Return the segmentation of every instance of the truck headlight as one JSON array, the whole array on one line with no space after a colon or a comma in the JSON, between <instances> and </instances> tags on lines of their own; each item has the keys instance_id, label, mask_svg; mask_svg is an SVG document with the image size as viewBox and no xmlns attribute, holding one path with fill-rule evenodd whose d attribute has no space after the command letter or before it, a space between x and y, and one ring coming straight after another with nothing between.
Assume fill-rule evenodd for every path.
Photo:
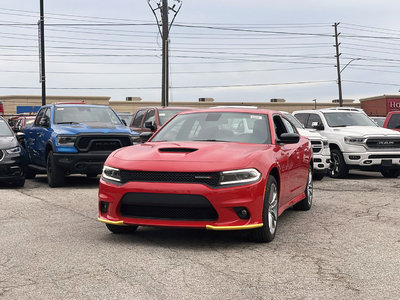
<instances>
[{"instance_id":1,"label":"truck headlight","mask_svg":"<svg viewBox=\"0 0 400 300\"><path fill-rule=\"evenodd\" d=\"M74 144L77 138L77 136L67 135L59 135L61 136L57 136L57 144L61 146L74 146Z\"/></svg>"},{"instance_id":2,"label":"truck headlight","mask_svg":"<svg viewBox=\"0 0 400 300\"><path fill-rule=\"evenodd\" d=\"M21 153L21 147L19 146L9 149L6 149L6 152L9 154L17 154Z\"/></svg>"},{"instance_id":3,"label":"truck headlight","mask_svg":"<svg viewBox=\"0 0 400 300\"><path fill-rule=\"evenodd\" d=\"M102 177L109 180L119 182L121 182L120 171L119 169L110 167L105 165L104 165L102 173Z\"/></svg>"},{"instance_id":4,"label":"truck headlight","mask_svg":"<svg viewBox=\"0 0 400 300\"><path fill-rule=\"evenodd\" d=\"M348 136L344 137L345 144L346 143L351 144L363 144L365 140L365 138L361 137L357 137Z\"/></svg>"},{"instance_id":5,"label":"truck headlight","mask_svg":"<svg viewBox=\"0 0 400 300\"><path fill-rule=\"evenodd\" d=\"M246 184L255 182L259 180L261 176L261 174L258 170L251 168L250 169L232 170L228 171L224 171L220 173L220 178L219 185L227 185Z\"/></svg>"}]
</instances>

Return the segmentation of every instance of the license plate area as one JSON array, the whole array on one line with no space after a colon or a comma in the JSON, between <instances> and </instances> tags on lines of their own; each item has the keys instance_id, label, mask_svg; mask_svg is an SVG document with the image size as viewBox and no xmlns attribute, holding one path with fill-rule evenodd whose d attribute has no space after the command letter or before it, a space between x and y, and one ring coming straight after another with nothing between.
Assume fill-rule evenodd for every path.
<instances>
[{"instance_id":1,"label":"license plate area","mask_svg":"<svg viewBox=\"0 0 400 300\"><path fill-rule=\"evenodd\" d=\"M392 160L390 159L383 159L381 163L381 166L384 167L392 167L393 165Z\"/></svg>"}]
</instances>

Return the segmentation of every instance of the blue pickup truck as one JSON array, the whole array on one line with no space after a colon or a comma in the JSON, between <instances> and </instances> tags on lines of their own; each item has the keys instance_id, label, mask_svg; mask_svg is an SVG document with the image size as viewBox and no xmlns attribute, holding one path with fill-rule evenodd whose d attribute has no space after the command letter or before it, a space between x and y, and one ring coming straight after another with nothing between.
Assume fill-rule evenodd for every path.
<instances>
[{"instance_id":1,"label":"blue pickup truck","mask_svg":"<svg viewBox=\"0 0 400 300\"><path fill-rule=\"evenodd\" d=\"M118 148L132 145L138 134L130 130L110 107L101 105L73 104L48 104L40 108L33 125L25 131L25 138L26 148L30 161L27 172L26 177L32 179L36 174L45 173L50 187L56 187L64 185L65 175L74 174L85 174L89 177L94 177L101 173L103 164L110 153Z\"/></svg>"}]
</instances>

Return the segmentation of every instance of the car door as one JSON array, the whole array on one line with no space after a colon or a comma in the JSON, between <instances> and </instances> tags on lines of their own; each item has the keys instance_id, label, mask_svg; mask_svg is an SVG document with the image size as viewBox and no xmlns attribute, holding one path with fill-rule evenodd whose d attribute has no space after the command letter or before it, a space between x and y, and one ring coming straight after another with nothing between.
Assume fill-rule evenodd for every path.
<instances>
[{"instance_id":1,"label":"car door","mask_svg":"<svg viewBox=\"0 0 400 300\"><path fill-rule=\"evenodd\" d=\"M38 157L37 160L37 164L44 166L46 165L46 147L47 143L51 136L51 126L50 128L51 108L47 107L44 112L43 116L39 122L36 133L37 140L36 138L35 148L37 152ZM44 120L47 120L44 125Z\"/></svg>"},{"instance_id":2,"label":"car door","mask_svg":"<svg viewBox=\"0 0 400 300\"><path fill-rule=\"evenodd\" d=\"M32 127L25 131L26 137L25 137L28 155L30 160L33 164L38 164L39 162L39 157L38 152L36 149L37 140L39 136L41 128L40 129L39 123L43 116L47 107L44 107L39 110L34 123Z\"/></svg>"},{"instance_id":3,"label":"car door","mask_svg":"<svg viewBox=\"0 0 400 300\"><path fill-rule=\"evenodd\" d=\"M294 177L290 180L294 181L293 193L292 198L296 197L304 192L306 181L307 183L307 178L304 176L308 174L308 167L309 169L308 160L310 150L307 142L303 142L300 139L299 143L293 144L289 144L296 149L294 149L294 155L292 156L293 162L293 175ZM282 117L283 122L286 128L288 133L298 133L293 124L289 120L284 117Z\"/></svg>"},{"instance_id":4,"label":"car door","mask_svg":"<svg viewBox=\"0 0 400 300\"><path fill-rule=\"evenodd\" d=\"M279 137L284 133L288 133L288 130L285 125L282 118L279 114L275 114L273 117L274 128L276 140L276 146L277 148L276 155L277 162L280 168L281 182L286 183L281 185L280 198L280 206L284 205L294 198L296 188L298 184L295 179L296 175L296 166L298 163L297 153L296 152L297 148L297 144L283 144L279 142Z\"/></svg>"},{"instance_id":5,"label":"car door","mask_svg":"<svg viewBox=\"0 0 400 300\"><path fill-rule=\"evenodd\" d=\"M142 123L142 132L148 132L153 131L153 132L157 130L157 127L155 115L155 109L149 109L146 113L144 119L144 120ZM153 127L152 131L150 128L146 127L146 124L150 124L151 123Z\"/></svg>"}]
</instances>

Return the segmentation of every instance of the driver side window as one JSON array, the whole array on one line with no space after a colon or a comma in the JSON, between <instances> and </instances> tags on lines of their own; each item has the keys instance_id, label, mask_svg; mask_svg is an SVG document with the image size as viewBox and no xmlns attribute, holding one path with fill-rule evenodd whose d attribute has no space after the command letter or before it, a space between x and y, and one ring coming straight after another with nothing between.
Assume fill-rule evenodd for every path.
<instances>
[{"instance_id":1,"label":"driver side window","mask_svg":"<svg viewBox=\"0 0 400 300\"><path fill-rule=\"evenodd\" d=\"M274 127L277 140L278 139L279 139L282 134L288 132L286 127L282 119L279 115L275 115L273 118L274 123Z\"/></svg>"}]
</instances>

